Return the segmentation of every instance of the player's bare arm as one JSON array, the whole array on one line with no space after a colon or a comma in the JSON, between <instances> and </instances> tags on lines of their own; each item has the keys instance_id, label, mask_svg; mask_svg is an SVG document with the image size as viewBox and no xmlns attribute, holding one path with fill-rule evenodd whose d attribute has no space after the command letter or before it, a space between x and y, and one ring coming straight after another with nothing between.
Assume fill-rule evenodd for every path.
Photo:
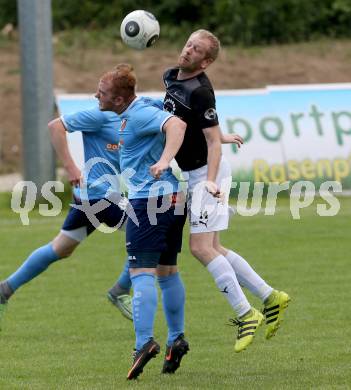
<instances>
[{"instance_id":1,"label":"player's bare arm","mask_svg":"<svg viewBox=\"0 0 351 390\"><path fill-rule=\"evenodd\" d=\"M163 172L168 168L171 161L174 157L182 144L184 137L186 128L186 124L180 119L176 117L172 117L166 121L163 127L163 131L165 132L166 136L166 142L164 150L158 162L152 166L150 168L151 175L157 179L159 179Z\"/></svg>"},{"instance_id":2,"label":"player's bare arm","mask_svg":"<svg viewBox=\"0 0 351 390\"><path fill-rule=\"evenodd\" d=\"M221 197L220 191L218 187L215 183L220 163L221 157L221 133L220 129L218 125L212 127L203 129L204 134L206 139L208 150L208 155L207 164L208 168L206 189L214 196L217 197Z\"/></svg>"},{"instance_id":3,"label":"player's bare arm","mask_svg":"<svg viewBox=\"0 0 351 390\"><path fill-rule=\"evenodd\" d=\"M81 171L76 165L70 153L67 141L66 134L66 130L60 118L55 118L57 119L52 120L48 125L50 131L51 141L52 144L59 159L62 163L65 170L67 174L69 182L73 185L79 185L81 178Z\"/></svg>"}]
</instances>

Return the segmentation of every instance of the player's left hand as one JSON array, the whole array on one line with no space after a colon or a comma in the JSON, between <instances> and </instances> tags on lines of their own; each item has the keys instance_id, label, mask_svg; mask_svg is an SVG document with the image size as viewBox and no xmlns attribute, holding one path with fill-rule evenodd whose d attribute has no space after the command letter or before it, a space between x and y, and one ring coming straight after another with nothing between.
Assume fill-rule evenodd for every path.
<instances>
[{"instance_id":1,"label":"player's left hand","mask_svg":"<svg viewBox=\"0 0 351 390\"><path fill-rule=\"evenodd\" d=\"M244 141L242 137L236 134L223 134L222 137L222 143L225 143L236 144L239 149L244 142Z\"/></svg>"},{"instance_id":2,"label":"player's left hand","mask_svg":"<svg viewBox=\"0 0 351 390\"><path fill-rule=\"evenodd\" d=\"M159 160L158 162L150 167L150 173L154 178L158 180L161 176L165 170L169 168L169 163L165 161Z\"/></svg>"}]
</instances>

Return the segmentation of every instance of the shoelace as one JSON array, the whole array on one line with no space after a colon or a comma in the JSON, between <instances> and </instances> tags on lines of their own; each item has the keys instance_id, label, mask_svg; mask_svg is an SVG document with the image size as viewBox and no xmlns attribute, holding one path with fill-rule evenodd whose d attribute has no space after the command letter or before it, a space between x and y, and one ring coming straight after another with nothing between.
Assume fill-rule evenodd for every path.
<instances>
[{"instance_id":1,"label":"shoelace","mask_svg":"<svg viewBox=\"0 0 351 390\"><path fill-rule=\"evenodd\" d=\"M238 334L237 338L239 339L248 336L253 335L255 330L257 327L257 322L259 321L253 320L245 321L241 321L237 319L229 319L230 323L231 322L230 326L238 326ZM246 328L244 327L247 326Z\"/></svg>"},{"instance_id":2,"label":"shoelace","mask_svg":"<svg viewBox=\"0 0 351 390\"><path fill-rule=\"evenodd\" d=\"M245 321L241 321L238 319L229 319L229 324L226 325L231 326L233 327L238 326L238 335L240 335L240 329L245 325Z\"/></svg>"},{"instance_id":3,"label":"shoelace","mask_svg":"<svg viewBox=\"0 0 351 390\"><path fill-rule=\"evenodd\" d=\"M233 326L239 326L239 327L243 325L244 323L244 322L237 319L229 319L230 324L228 324L226 325Z\"/></svg>"}]
</instances>

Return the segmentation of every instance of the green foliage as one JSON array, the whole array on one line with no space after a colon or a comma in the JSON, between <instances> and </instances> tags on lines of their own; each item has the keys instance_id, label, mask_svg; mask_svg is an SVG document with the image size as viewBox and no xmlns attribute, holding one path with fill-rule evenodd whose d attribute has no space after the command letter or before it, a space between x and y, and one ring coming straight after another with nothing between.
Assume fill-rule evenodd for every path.
<instances>
[{"instance_id":1,"label":"green foliage","mask_svg":"<svg viewBox=\"0 0 351 390\"><path fill-rule=\"evenodd\" d=\"M323 36L330 37L351 37L351 0L345 0L229 0L209 0L205 2L201 0L165 0L161 1L149 0L111 0L107 2L103 0L83 0L79 2L68 0L52 0L53 24L55 31L75 28L94 29L104 29L109 26L116 26L116 32L124 15L136 9L146 9L156 15L162 27L162 36L174 42L182 40L193 30L201 27L209 29L218 34L224 44L235 44L250 45L295 42L308 40ZM17 23L16 0L0 0L0 28L7 23Z\"/></svg>"},{"instance_id":2,"label":"green foliage","mask_svg":"<svg viewBox=\"0 0 351 390\"><path fill-rule=\"evenodd\" d=\"M17 1L15 0L0 0L0 29L2 29L4 25L8 23L15 24L17 23Z\"/></svg>"}]
</instances>

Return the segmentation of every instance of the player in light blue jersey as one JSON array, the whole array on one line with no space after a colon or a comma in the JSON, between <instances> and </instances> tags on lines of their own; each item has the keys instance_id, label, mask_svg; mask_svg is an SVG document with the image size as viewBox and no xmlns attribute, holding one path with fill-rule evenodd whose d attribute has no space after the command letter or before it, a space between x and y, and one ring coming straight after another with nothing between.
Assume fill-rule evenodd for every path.
<instances>
[{"instance_id":1,"label":"player in light blue jersey","mask_svg":"<svg viewBox=\"0 0 351 390\"><path fill-rule=\"evenodd\" d=\"M111 192L120 193L119 187L118 176L120 172L117 129L119 128L119 119L114 112L101 112L97 106L90 109L71 114L64 115L49 124L54 130L52 133L53 141L60 142L59 137L64 134L64 143L65 139L64 130L70 133L81 131L83 136L84 158L87 165L84 167L87 172L83 175L84 181L74 177L74 182L71 184L79 184L74 187L74 195L81 199L101 199ZM104 175L108 175L113 180L101 180ZM64 167L69 158L64 156ZM69 166L73 168L74 164L71 160ZM56 153L61 154L60 149ZM81 184L85 185L81 189ZM61 125L65 128L62 129Z\"/></svg>"},{"instance_id":2,"label":"player in light blue jersey","mask_svg":"<svg viewBox=\"0 0 351 390\"><path fill-rule=\"evenodd\" d=\"M0 322L2 318L8 301L17 289L40 274L56 261L70 256L78 245L102 223L112 227L121 227L126 220L126 211L117 204L121 201L118 179L119 169L118 130L120 123L118 116L112 112L103 112L96 107L90 109L67 115L55 119L49 123L49 127L53 146L67 173L68 179L74 187L74 203L71 207L60 231L53 241L35 250L29 256L19 268L5 280L0 283ZM69 151L65 132L82 132L85 158L85 168L83 172L77 167ZM119 283L114 288L115 295L110 295L110 300L119 307L124 315L131 320L131 312L127 310L131 305L130 301L129 288L123 289L124 274L119 278Z\"/></svg>"},{"instance_id":3,"label":"player in light blue jersey","mask_svg":"<svg viewBox=\"0 0 351 390\"><path fill-rule=\"evenodd\" d=\"M183 140L186 124L178 118L153 106L149 99L138 98L135 93L136 78L131 65L121 64L114 70L103 75L100 81L97 96L100 102L100 109L116 112L121 120L119 132L120 142L121 170L128 187L128 197L137 219L128 218L126 230L126 246L129 257L129 264L133 290L133 318L136 337L134 362L127 376L128 380L137 378L149 360L160 352L160 347L153 337L153 326L157 305L157 293L155 281L157 267L176 268L177 254L181 251L182 231L186 217L184 195L180 190L178 181L169 167L170 162L179 149ZM182 357L189 349L188 344L184 338L184 305L185 299L184 286L177 271L163 277L162 272L158 278L161 290L163 305L168 327L168 336L167 345L180 346L178 355L172 357L173 372L178 368Z\"/></svg>"},{"instance_id":4,"label":"player in light blue jersey","mask_svg":"<svg viewBox=\"0 0 351 390\"><path fill-rule=\"evenodd\" d=\"M120 139L121 169L125 177L128 177L128 199L143 199L160 196L177 192L179 184L170 167L163 171L161 181L154 178L150 172L150 167L158 161L164 150L165 134L162 132L163 126L170 118L169 114L150 105L150 99L141 97L135 99L130 105L127 110L120 114L121 122L121 126L119 132Z\"/></svg>"}]
</instances>

